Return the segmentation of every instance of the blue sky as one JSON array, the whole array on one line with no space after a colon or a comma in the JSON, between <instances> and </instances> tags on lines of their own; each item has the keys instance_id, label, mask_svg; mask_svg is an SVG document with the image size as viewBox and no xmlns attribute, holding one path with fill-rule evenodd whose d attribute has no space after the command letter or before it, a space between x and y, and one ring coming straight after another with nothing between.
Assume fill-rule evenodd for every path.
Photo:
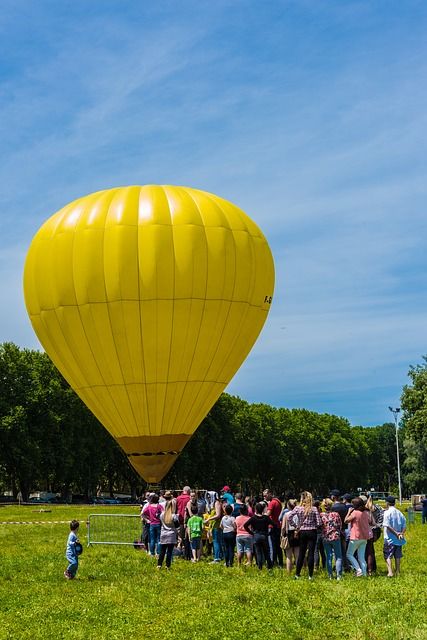
<instances>
[{"instance_id":1,"label":"blue sky","mask_svg":"<svg viewBox=\"0 0 427 640\"><path fill-rule=\"evenodd\" d=\"M387 405L397 405L409 366L426 354L427 180L427 3L419 1L219 1L141 2L121 0L52 1L2 0L0 20L0 201L0 341L12 340L22 347L38 347L24 308L21 283L24 258L32 236L47 217L75 198L100 189L129 184L182 184L213 192L238 204L259 224L270 242L276 265L276 291L270 317L252 353L226 390L247 400L343 415L354 424L371 425L391 420Z\"/></svg>"}]
</instances>

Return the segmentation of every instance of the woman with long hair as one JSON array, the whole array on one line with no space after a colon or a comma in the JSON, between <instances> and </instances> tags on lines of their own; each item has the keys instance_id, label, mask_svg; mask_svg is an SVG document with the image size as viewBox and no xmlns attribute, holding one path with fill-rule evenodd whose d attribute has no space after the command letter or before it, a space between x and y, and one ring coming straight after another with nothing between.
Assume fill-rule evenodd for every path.
<instances>
[{"instance_id":1,"label":"woman with long hair","mask_svg":"<svg viewBox=\"0 0 427 640\"><path fill-rule=\"evenodd\" d=\"M289 514L289 518L295 527L294 537L299 539L300 544L298 557L296 565L296 570L295 579L299 579L307 552L307 563L309 576L309 580L312 580L314 569L314 558L317 536L317 530L321 527L321 523L319 511L313 505L313 498L311 493L307 491L302 491L300 499L300 504L293 509Z\"/></svg>"},{"instance_id":2,"label":"woman with long hair","mask_svg":"<svg viewBox=\"0 0 427 640\"><path fill-rule=\"evenodd\" d=\"M372 498L370 495L366 500L366 496L360 495L361 499L364 500L366 509L370 512L370 525L371 533L366 545L365 558L367 565L367 571L369 576L373 575L377 569L375 550L374 543L381 537L384 511L380 506L374 503Z\"/></svg>"},{"instance_id":3,"label":"woman with long hair","mask_svg":"<svg viewBox=\"0 0 427 640\"><path fill-rule=\"evenodd\" d=\"M166 568L169 569L172 562L174 548L177 543L177 528L179 525L179 517L176 511L176 501L170 491L166 491L164 495L165 501L165 507L160 516L161 527L160 534L160 551L156 568L161 569L165 557L166 555Z\"/></svg>"},{"instance_id":4,"label":"woman with long hair","mask_svg":"<svg viewBox=\"0 0 427 640\"><path fill-rule=\"evenodd\" d=\"M315 550L315 558L314 556L315 564L315 569L318 570L320 566L320 559L322 564L322 569L326 568L326 556L323 544L322 534L321 529L317 529L317 538ZM318 500L313 501L313 505L318 511L321 517L322 511L321 502Z\"/></svg>"}]
</instances>

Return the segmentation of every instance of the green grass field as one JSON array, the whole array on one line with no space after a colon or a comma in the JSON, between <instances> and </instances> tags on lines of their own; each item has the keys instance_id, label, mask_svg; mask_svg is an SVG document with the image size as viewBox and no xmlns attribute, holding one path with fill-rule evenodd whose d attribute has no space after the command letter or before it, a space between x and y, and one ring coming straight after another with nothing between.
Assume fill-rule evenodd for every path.
<instances>
[{"instance_id":1,"label":"green grass field","mask_svg":"<svg viewBox=\"0 0 427 640\"><path fill-rule=\"evenodd\" d=\"M381 551L382 541L376 544L379 573L377 577L362 579L346 576L342 582L329 581L322 572L316 574L313 583L304 578L296 582L280 569L259 573L256 568L241 569L210 565L204 561L197 566L177 558L170 572L156 570L153 560L132 547L98 546L85 548L76 581L66 581L63 576L66 563L64 552L68 529L67 524L0 524L0 640L51 639L69 638L90 640L171 639L257 639L282 638L287 640L318 639L427 640L426 604L427 600L427 526L422 526L419 519L408 531L401 577L387 580ZM80 539L85 540L87 515L94 512L137 513L137 508L54 506L49 514L33 507L0 507L0 521L68 521L73 518L81 520Z\"/></svg>"}]
</instances>

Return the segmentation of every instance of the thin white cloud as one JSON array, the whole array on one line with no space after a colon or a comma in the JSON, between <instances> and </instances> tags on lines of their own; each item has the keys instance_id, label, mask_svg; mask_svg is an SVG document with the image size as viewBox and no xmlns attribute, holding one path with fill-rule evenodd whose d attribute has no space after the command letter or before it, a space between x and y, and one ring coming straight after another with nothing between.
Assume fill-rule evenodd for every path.
<instances>
[{"instance_id":1,"label":"thin white cloud","mask_svg":"<svg viewBox=\"0 0 427 640\"><path fill-rule=\"evenodd\" d=\"M58 208L82 194L112 185L153 182L185 184L213 191L236 202L256 220L269 239L276 259L277 282L273 308L261 337L229 390L249 399L288 404L288 400L320 408L326 406L358 420L364 411L357 398L366 397L367 413L378 411L386 394L399 392L408 366L423 354L426 274L425 240L427 228L424 148L427 141L425 45L417 24L412 38L393 39L400 22L391 14L378 32L378 14L364 3L331 3L327 10L313 3L284 3L277 26L255 8L227 2L216 5L204 16L197 10L191 25L185 14L196 6L185 2L185 11L172 20L155 10L143 24L133 24L125 17L92 12L78 30L74 21L59 42L50 39L51 15L42 34L50 55L29 56L19 75L7 78L0 110L2 205L1 242L10 248L0 255L1 289L8 311L0 316L0 339L13 339L24 346L33 346L21 299L20 285L24 248L40 223ZM256 39L256 25L268 35L258 56L241 38L245 28ZM236 41L221 39L235 19ZM247 22L237 21L243 11Z\"/></svg>"}]
</instances>

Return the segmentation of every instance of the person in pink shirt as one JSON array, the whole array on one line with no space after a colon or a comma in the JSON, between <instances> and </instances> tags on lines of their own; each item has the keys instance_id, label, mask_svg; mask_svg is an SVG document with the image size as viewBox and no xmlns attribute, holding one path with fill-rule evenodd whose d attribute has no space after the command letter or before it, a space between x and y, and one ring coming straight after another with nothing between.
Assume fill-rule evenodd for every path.
<instances>
[{"instance_id":1,"label":"person in pink shirt","mask_svg":"<svg viewBox=\"0 0 427 640\"><path fill-rule=\"evenodd\" d=\"M237 557L237 562L240 567L244 554L246 554L247 560L247 564L251 566L253 551L253 535L249 534L244 527L244 525L251 517L248 512L248 506L245 504L240 507L240 514L236 518L236 535Z\"/></svg>"},{"instance_id":2,"label":"person in pink shirt","mask_svg":"<svg viewBox=\"0 0 427 640\"><path fill-rule=\"evenodd\" d=\"M367 541L370 535L370 512L366 509L363 500L359 497L352 499L352 506L349 510L345 518L344 522L350 524L350 539L346 556L349 562L355 570L357 577L367 576L367 565L365 559L365 553ZM357 550L357 560L354 556Z\"/></svg>"},{"instance_id":3,"label":"person in pink shirt","mask_svg":"<svg viewBox=\"0 0 427 640\"><path fill-rule=\"evenodd\" d=\"M150 524L149 533L149 551L151 556L158 555L159 551L159 545L161 525L160 516L164 510L163 506L159 503L159 496L156 494L151 494L150 503L144 507L141 513L142 518Z\"/></svg>"}]
</instances>

